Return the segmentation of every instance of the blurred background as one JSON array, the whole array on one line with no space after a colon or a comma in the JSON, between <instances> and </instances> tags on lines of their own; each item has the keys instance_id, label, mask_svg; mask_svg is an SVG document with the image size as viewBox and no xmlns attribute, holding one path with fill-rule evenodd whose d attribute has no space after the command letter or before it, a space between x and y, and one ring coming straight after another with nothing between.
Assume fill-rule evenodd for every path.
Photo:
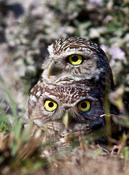
<instances>
[{"instance_id":1,"label":"blurred background","mask_svg":"<svg viewBox=\"0 0 129 175\"><path fill-rule=\"evenodd\" d=\"M125 169L126 170L125 175L129 174L129 141L129 132L125 133L123 131L122 136L117 132L116 136L120 137L120 141L112 140L110 141L113 145L108 144L108 148L102 148L98 145L91 144L92 141L101 136L101 134L91 135L79 139L78 144L80 151L78 150L73 154L70 149L66 158L58 161L52 157L41 159L41 154L39 147L48 150L52 149L55 151L55 147L51 140L41 146L41 140L30 140L30 132L22 130L23 117L25 113L27 100L30 90L38 80L42 72L42 64L48 53L47 48L53 41L61 37L73 36L77 36L89 39L99 44L106 54L109 59L109 62L112 69L116 90L110 95L110 99L120 110L125 116L121 116L116 123L121 124L121 118L124 119L123 126L127 126L127 130L129 131L129 122L128 118L129 114L129 0L0 0L0 174L19 174L23 175L43 174L43 167L46 171L46 174L58 174L62 175L66 174L70 175L91 174L107 175L111 174L116 175L122 175ZM57 153L64 157L65 155L62 149L60 152L56 152L55 157L58 158ZM76 147L77 143L72 142L72 136L71 138L72 149ZM53 168L49 173L48 167ZM34 170L41 168L41 171L36 171ZM50 167L47 161L51 162ZM123 106L123 100L125 105L125 109ZM113 157L114 153L118 156ZM117 146L114 149L113 144ZM20 115L21 120L18 119Z\"/></svg>"},{"instance_id":2,"label":"blurred background","mask_svg":"<svg viewBox=\"0 0 129 175\"><path fill-rule=\"evenodd\" d=\"M124 91L123 99L126 101L125 105L129 110L129 105L128 101L129 97L129 0L61 0L0 0L0 71L1 79L3 79L6 86L15 100L19 108L24 109L30 89L31 89L38 80L42 71L41 67L44 59L47 55L47 48L52 42L52 41L61 37L74 36L80 36L98 43L105 52L109 59L113 74L116 87L122 87ZM3 89L3 82L0 80L0 103L4 105L5 93Z\"/></svg>"}]
</instances>

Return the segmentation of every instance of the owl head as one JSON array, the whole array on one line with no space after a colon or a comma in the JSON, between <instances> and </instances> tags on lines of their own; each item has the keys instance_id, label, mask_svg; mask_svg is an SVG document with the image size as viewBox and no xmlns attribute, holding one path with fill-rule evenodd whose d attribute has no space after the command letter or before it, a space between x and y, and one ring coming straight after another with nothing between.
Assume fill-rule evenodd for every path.
<instances>
[{"instance_id":1,"label":"owl head","mask_svg":"<svg viewBox=\"0 0 129 175\"><path fill-rule=\"evenodd\" d=\"M44 72L43 70L42 76L43 80L49 83L60 85L79 82L79 83L86 80L92 80L100 84L105 87L107 84L113 86L113 82L112 73L109 65L108 60L104 52L100 49L98 45L92 42L82 38L76 37L70 37L68 38L56 40L52 45L51 44L48 48L49 55L45 62L44 62L43 66Z\"/></svg>"},{"instance_id":2,"label":"owl head","mask_svg":"<svg viewBox=\"0 0 129 175\"><path fill-rule=\"evenodd\" d=\"M80 130L86 132L94 129L95 128L104 124L103 118L100 116L104 113L103 104L103 98L101 95L100 90L95 87L91 85L89 86L91 87L84 88L81 86L74 85L66 86L53 86L55 85L47 86L42 83L44 82L38 82L31 91L28 104L28 109L29 117L39 125L45 128L44 130L49 129L56 130L60 132L65 130L75 132Z\"/></svg>"}]
</instances>

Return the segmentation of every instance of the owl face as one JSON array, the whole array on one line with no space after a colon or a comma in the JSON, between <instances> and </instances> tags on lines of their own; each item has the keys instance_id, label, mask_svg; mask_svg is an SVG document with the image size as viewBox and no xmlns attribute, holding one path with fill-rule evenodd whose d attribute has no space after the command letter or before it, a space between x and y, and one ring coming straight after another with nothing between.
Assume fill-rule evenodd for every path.
<instances>
[{"instance_id":1,"label":"owl face","mask_svg":"<svg viewBox=\"0 0 129 175\"><path fill-rule=\"evenodd\" d=\"M93 79L97 80L95 81L101 80L106 83L105 77L110 79L111 81L112 77L111 71L110 69L107 58L103 51L99 48L97 44L93 43L92 42L81 38L75 37L69 37L71 38L64 39L60 39L56 41L51 45L50 45L48 49L49 53L49 57L48 57L43 65L44 70L42 76L43 80L57 85L73 83L85 80Z\"/></svg>"},{"instance_id":2,"label":"owl face","mask_svg":"<svg viewBox=\"0 0 129 175\"><path fill-rule=\"evenodd\" d=\"M55 86L48 88L50 87L45 88L44 86L40 87L38 83L31 91L31 92L28 105L28 109L29 115L32 120L36 120L40 121L40 125L44 126L49 128L50 127L55 129L59 131L66 130L72 130L72 132L79 130L87 131L92 129L103 124L104 120L100 117L104 112L103 105L99 90L94 88L87 88L87 90L80 87L74 86Z\"/></svg>"}]
</instances>

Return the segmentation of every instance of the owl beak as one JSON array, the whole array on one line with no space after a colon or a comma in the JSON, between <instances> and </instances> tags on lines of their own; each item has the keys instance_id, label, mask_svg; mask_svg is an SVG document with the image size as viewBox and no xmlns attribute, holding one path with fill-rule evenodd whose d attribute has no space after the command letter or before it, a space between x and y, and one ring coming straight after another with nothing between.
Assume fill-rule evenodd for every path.
<instances>
[{"instance_id":1,"label":"owl beak","mask_svg":"<svg viewBox=\"0 0 129 175\"><path fill-rule=\"evenodd\" d=\"M65 112L62 118L62 121L65 126L66 130L69 126L70 120L70 111L65 111Z\"/></svg>"},{"instance_id":2,"label":"owl beak","mask_svg":"<svg viewBox=\"0 0 129 175\"><path fill-rule=\"evenodd\" d=\"M48 78L51 76L56 76L60 74L61 74L62 70L62 68L55 65L55 63L51 63L50 67L49 65L48 74Z\"/></svg>"}]
</instances>

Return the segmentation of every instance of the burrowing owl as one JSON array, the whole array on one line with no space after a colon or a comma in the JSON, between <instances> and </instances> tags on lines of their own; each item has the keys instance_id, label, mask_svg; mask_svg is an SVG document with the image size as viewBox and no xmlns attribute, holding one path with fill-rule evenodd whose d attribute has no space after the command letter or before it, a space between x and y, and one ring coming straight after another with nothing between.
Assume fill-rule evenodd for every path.
<instances>
[{"instance_id":1,"label":"burrowing owl","mask_svg":"<svg viewBox=\"0 0 129 175\"><path fill-rule=\"evenodd\" d=\"M100 117L104 112L104 104L105 98L107 94L107 89L109 90L113 88L113 82L112 73L106 56L99 46L90 41L81 38L75 37L71 37L66 39L60 39L56 41L48 48L49 52L49 55L43 65L44 70L39 81L38 82L31 91L29 100L28 105L28 109L29 117L43 127L47 129L52 128L54 130L63 131L59 133L61 133L67 129L67 131L75 132L81 130L86 132L104 124L104 120Z\"/></svg>"},{"instance_id":2,"label":"burrowing owl","mask_svg":"<svg viewBox=\"0 0 129 175\"><path fill-rule=\"evenodd\" d=\"M82 38L76 37L68 37L70 38L56 40L53 44L48 47L49 55L45 62L44 61L43 68L44 70L41 77L45 83L46 81L47 83L48 84L63 85L74 83L80 83L78 84L84 83L85 85L85 80L89 80L97 82L96 83L96 85L100 86L105 89L106 85L111 86L112 89L113 87L113 82L112 73L109 65L108 60L104 52L100 49L98 45L92 42Z\"/></svg>"},{"instance_id":3,"label":"burrowing owl","mask_svg":"<svg viewBox=\"0 0 129 175\"><path fill-rule=\"evenodd\" d=\"M35 123L45 129L43 130L46 131L51 130L57 131L61 134L65 131L75 133L73 132L84 131L84 133L86 133L103 125L104 123L103 118L100 116L104 113L103 100L103 95L101 94L99 89L94 86L94 84L87 81L87 85L83 86L82 85L78 86L75 84L67 86L54 86L56 85L47 86L41 81L39 81L34 87L31 91L28 104L28 110L29 116Z\"/></svg>"}]
</instances>

